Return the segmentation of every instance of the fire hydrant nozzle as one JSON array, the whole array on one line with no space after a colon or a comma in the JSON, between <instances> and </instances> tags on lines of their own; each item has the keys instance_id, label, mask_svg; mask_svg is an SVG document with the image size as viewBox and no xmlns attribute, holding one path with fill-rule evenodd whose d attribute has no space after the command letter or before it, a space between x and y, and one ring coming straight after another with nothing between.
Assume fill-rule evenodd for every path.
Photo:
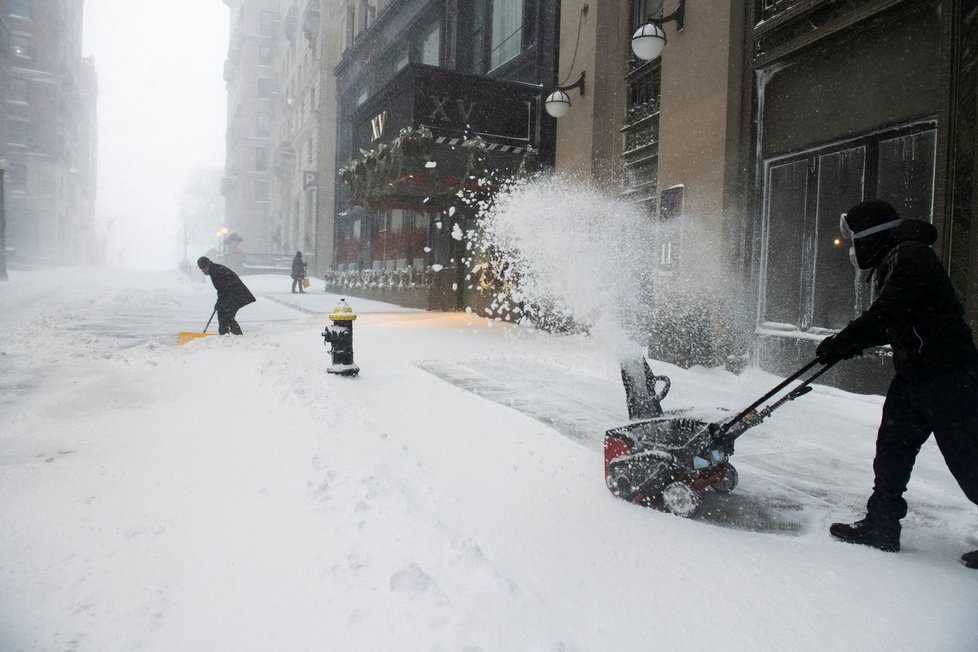
<instances>
[{"instance_id":1,"label":"fire hydrant nozzle","mask_svg":"<svg viewBox=\"0 0 978 652\"><path fill-rule=\"evenodd\" d=\"M324 339L324 344L331 344L332 365L326 371L333 374L354 376L359 373L359 368L353 360L353 322L357 316L342 298L328 318L333 322L326 326L322 335Z\"/></svg>"}]
</instances>

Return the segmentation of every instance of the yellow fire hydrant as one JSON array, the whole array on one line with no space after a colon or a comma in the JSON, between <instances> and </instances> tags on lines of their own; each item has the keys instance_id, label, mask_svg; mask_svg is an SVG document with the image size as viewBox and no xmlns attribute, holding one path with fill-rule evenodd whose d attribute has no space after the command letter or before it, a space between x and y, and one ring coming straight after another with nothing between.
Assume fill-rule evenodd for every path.
<instances>
[{"instance_id":1,"label":"yellow fire hydrant","mask_svg":"<svg viewBox=\"0 0 978 652\"><path fill-rule=\"evenodd\" d=\"M324 339L324 344L331 344L331 351L332 365L327 369L328 373L349 376L356 376L360 370L353 358L353 322L357 316L342 298L328 318L333 322L326 326L322 335Z\"/></svg>"}]
</instances>

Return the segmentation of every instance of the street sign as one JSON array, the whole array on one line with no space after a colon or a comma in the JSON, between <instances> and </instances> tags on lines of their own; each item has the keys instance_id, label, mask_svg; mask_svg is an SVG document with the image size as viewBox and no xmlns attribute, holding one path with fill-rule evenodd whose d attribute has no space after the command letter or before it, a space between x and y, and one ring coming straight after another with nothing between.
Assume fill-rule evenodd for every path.
<instances>
[{"instance_id":1,"label":"street sign","mask_svg":"<svg viewBox=\"0 0 978 652\"><path fill-rule=\"evenodd\" d=\"M307 190L318 189L318 172L314 171L304 171L303 176L303 189Z\"/></svg>"}]
</instances>

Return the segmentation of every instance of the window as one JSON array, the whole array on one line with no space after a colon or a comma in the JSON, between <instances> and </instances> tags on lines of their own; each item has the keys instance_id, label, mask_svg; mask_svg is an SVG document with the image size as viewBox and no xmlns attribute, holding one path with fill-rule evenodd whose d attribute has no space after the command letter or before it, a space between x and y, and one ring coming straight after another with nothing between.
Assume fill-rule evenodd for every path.
<instances>
[{"instance_id":1,"label":"window","mask_svg":"<svg viewBox=\"0 0 978 652\"><path fill-rule=\"evenodd\" d=\"M277 21L277 13L273 11L262 10L260 13L260 33L264 36L269 36L274 34L275 25Z\"/></svg>"},{"instance_id":2,"label":"window","mask_svg":"<svg viewBox=\"0 0 978 652\"><path fill-rule=\"evenodd\" d=\"M471 40L472 48L471 53L472 61L471 68L472 72L479 73L485 72L487 68L486 58L487 44L486 26L487 18L487 2L491 2L491 0L473 0L472 31L472 36Z\"/></svg>"},{"instance_id":3,"label":"window","mask_svg":"<svg viewBox=\"0 0 978 652\"><path fill-rule=\"evenodd\" d=\"M270 132L270 114L263 112L259 112L257 115L257 136L269 136Z\"/></svg>"},{"instance_id":4,"label":"window","mask_svg":"<svg viewBox=\"0 0 978 652\"><path fill-rule=\"evenodd\" d=\"M419 59L421 63L437 67L440 63L441 37L441 28L440 24L436 24L429 29L424 35L421 43L421 47Z\"/></svg>"},{"instance_id":5,"label":"window","mask_svg":"<svg viewBox=\"0 0 978 652\"><path fill-rule=\"evenodd\" d=\"M493 69L519 55L522 50L523 12L524 0L493 0L491 12L490 69Z\"/></svg>"},{"instance_id":6,"label":"window","mask_svg":"<svg viewBox=\"0 0 978 652\"><path fill-rule=\"evenodd\" d=\"M360 0L359 3L360 7L359 9L361 17L361 24L359 32L369 28L375 20L376 12L375 2L371 0Z\"/></svg>"},{"instance_id":7,"label":"window","mask_svg":"<svg viewBox=\"0 0 978 652\"><path fill-rule=\"evenodd\" d=\"M632 0L631 13L630 33L646 22L650 18L661 18L663 15L663 4L662 0Z\"/></svg>"},{"instance_id":8,"label":"window","mask_svg":"<svg viewBox=\"0 0 978 652\"><path fill-rule=\"evenodd\" d=\"M8 4L8 15L27 19L31 18L31 4L30 0L10 0Z\"/></svg>"},{"instance_id":9,"label":"window","mask_svg":"<svg viewBox=\"0 0 978 652\"><path fill-rule=\"evenodd\" d=\"M14 78L9 79L9 91L8 100L15 102L28 102L28 87L26 79Z\"/></svg>"},{"instance_id":10,"label":"window","mask_svg":"<svg viewBox=\"0 0 978 652\"><path fill-rule=\"evenodd\" d=\"M681 246L681 220L683 212L684 196L684 186L675 186L662 191L660 205L660 218L657 243L659 248L658 254L659 274L663 276L672 275L679 266L679 262Z\"/></svg>"},{"instance_id":11,"label":"window","mask_svg":"<svg viewBox=\"0 0 978 652\"><path fill-rule=\"evenodd\" d=\"M848 244L839 239L838 228L840 214L851 206L867 198L877 197L893 203L901 215L928 220L932 217L933 183L936 149L936 130L933 122L928 122L879 133L766 162L762 255L763 304L760 319L762 324L790 325L801 331L842 328L870 303L869 289L848 261Z\"/></svg>"},{"instance_id":12,"label":"window","mask_svg":"<svg viewBox=\"0 0 978 652\"><path fill-rule=\"evenodd\" d=\"M256 171L268 171L268 149L259 147L261 148L256 148Z\"/></svg>"},{"instance_id":13,"label":"window","mask_svg":"<svg viewBox=\"0 0 978 652\"><path fill-rule=\"evenodd\" d=\"M10 34L9 36L12 52L15 56L20 57L29 58L31 55L31 41L30 36L21 34Z\"/></svg>"},{"instance_id":14,"label":"window","mask_svg":"<svg viewBox=\"0 0 978 652\"><path fill-rule=\"evenodd\" d=\"M344 19L345 24L343 49L345 50L349 48L354 44L355 38L355 25L356 13L354 8L351 4L347 9L345 20Z\"/></svg>"},{"instance_id":15,"label":"window","mask_svg":"<svg viewBox=\"0 0 978 652\"><path fill-rule=\"evenodd\" d=\"M272 97L273 89L273 84L272 80L260 78L258 81L258 97L261 99L268 99Z\"/></svg>"},{"instance_id":16,"label":"window","mask_svg":"<svg viewBox=\"0 0 978 652\"><path fill-rule=\"evenodd\" d=\"M410 59L408 50L404 49L395 57L393 65L393 72L397 72L399 71L408 65Z\"/></svg>"},{"instance_id":17,"label":"window","mask_svg":"<svg viewBox=\"0 0 978 652\"><path fill-rule=\"evenodd\" d=\"M273 57L273 50L271 46L259 46L259 65L271 65Z\"/></svg>"},{"instance_id":18,"label":"window","mask_svg":"<svg viewBox=\"0 0 978 652\"><path fill-rule=\"evenodd\" d=\"M472 72L480 74L499 67L520 54L526 46L525 35L529 33L525 19L526 0L472 0L459 10L464 14L468 13L469 30L466 39L469 49L467 55L470 59L468 67ZM463 59L466 53L462 51Z\"/></svg>"},{"instance_id":19,"label":"window","mask_svg":"<svg viewBox=\"0 0 978 652\"><path fill-rule=\"evenodd\" d=\"M268 190L269 186L267 181L255 181L255 201L268 201Z\"/></svg>"}]
</instances>

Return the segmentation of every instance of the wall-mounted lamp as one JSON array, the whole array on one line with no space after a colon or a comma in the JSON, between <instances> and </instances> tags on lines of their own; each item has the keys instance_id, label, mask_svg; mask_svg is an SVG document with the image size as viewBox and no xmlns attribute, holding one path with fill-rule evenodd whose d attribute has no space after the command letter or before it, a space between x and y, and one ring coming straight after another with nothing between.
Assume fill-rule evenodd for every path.
<instances>
[{"instance_id":1,"label":"wall-mounted lamp","mask_svg":"<svg viewBox=\"0 0 978 652\"><path fill-rule=\"evenodd\" d=\"M559 118L565 115L571 105L570 97L564 92L576 88L580 88L580 95L583 95L585 91L585 71L582 71L578 80L573 84L565 86L560 86L545 99L545 108L548 114L555 118Z\"/></svg>"},{"instance_id":2,"label":"wall-mounted lamp","mask_svg":"<svg viewBox=\"0 0 978 652\"><path fill-rule=\"evenodd\" d=\"M678 5L674 12L668 16L659 19L650 17L647 23L639 27L634 33L631 40L632 51L638 59L653 60L660 56L667 42L665 33L661 25L673 21L677 22L677 31L682 31L684 27L685 0L679 0Z\"/></svg>"},{"instance_id":3,"label":"wall-mounted lamp","mask_svg":"<svg viewBox=\"0 0 978 652\"><path fill-rule=\"evenodd\" d=\"M558 85L555 91L548 95L544 103L545 109L549 115L555 118L559 118L565 115L571 105L571 101L566 92L575 88L579 89L581 96L585 91L585 83L586 71L582 71L577 81L569 85ZM584 4L581 8L577 38L569 72L563 83L567 81L572 73L578 49L583 19L589 9L589 4Z\"/></svg>"}]
</instances>

